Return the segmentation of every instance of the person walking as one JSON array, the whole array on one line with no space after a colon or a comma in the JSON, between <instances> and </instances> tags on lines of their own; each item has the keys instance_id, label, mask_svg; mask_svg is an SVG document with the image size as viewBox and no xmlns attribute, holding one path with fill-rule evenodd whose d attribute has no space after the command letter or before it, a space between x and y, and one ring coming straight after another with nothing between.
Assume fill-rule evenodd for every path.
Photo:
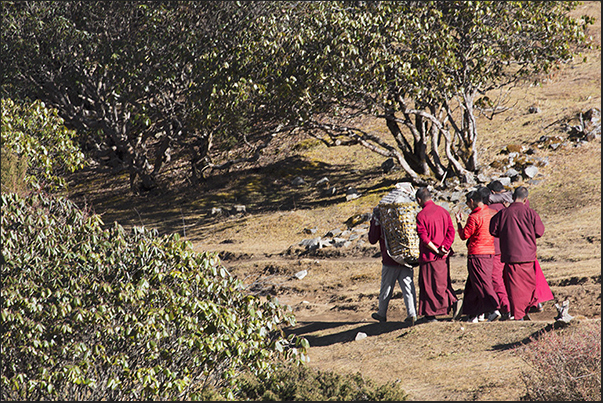
<instances>
[{"instance_id":1,"label":"person walking","mask_svg":"<svg viewBox=\"0 0 603 403\"><path fill-rule=\"evenodd\" d=\"M504 285L503 274L504 263L500 259L500 240L494 237L495 243L495 253L493 273L493 281L495 290L499 298L501 306L499 308L503 320L512 319L509 309L509 303L506 289ZM544 308L543 303L554 299L554 296L541 268L537 257L535 261L536 277L536 302L529 308L529 312L541 312ZM491 192L489 199L489 207L494 210L499 211L512 203L512 192L506 190L500 181L494 180L487 185ZM526 200L525 206L529 207L529 200Z\"/></svg>"},{"instance_id":2,"label":"person walking","mask_svg":"<svg viewBox=\"0 0 603 403\"><path fill-rule=\"evenodd\" d=\"M451 282L450 273L450 257L453 253L451 248L455 235L455 230L450 215L447 210L433 202L431 193L424 187L417 190L415 196L421 210L417 215L417 232L420 240L419 247L420 252L419 259L419 315L423 315L426 322L437 322L436 316L448 314L453 309L453 320L457 318L462 304L455 295Z\"/></svg>"},{"instance_id":3,"label":"person walking","mask_svg":"<svg viewBox=\"0 0 603 403\"><path fill-rule=\"evenodd\" d=\"M379 242L382 262L381 281L378 305L378 312L372 314L372 318L381 322L386 322L389 303L393 295L394 288L397 280L401 288L404 301L406 307L407 315L405 322L412 326L415 324L417 318L416 307L416 291L413 278L414 272L412 265L402 265L393 260L388 253L380 221L380 211L376 206L373 210L368 236L369 242L372 244Z\"/></svg>"},{"instance_id":4,"label":"person walking","mask_svg":"<svg viewBox=\"0 0 603 403\"><path fill-rule=\"evenodd\" d=\"M493 236L495 250L493 259L492 280L493 287L499 300L499 304L498 309L502 316L501 319L506 320L511 318L509 301L507 292L503 277L504 264L501 260L500 239ZM494 180L485 187L481 188L484 201L491 210L492 216L512 203L512 193L506 190L500 181Z\"/></svg>"},{"instance_id":5,"label":"person walking","mask_svg":"<svg viewBox=\"0 0 603 403\"><path fill-rule=\"evenodd\" d=\"M503 276L509 300L511 313L515 320L530 320L528 313L530 306L537 304L536 287L536 253L537 249L536 240L544 234L544 226L539 215L526 205L528 197L528 188L520 186L513 192L513 203L506 208L499 211L492 217L489 228L490 234L500 239L501 261L505 263Z\"/></svg>"},{"instance_id":6,"label":"person walking","mask_svg":"<svg viewBox=\"0 0 603 403\"><path fill-rule=\"evenodd\" d=\"M492 273L495 249L494 244L494 238L489 232L489 226L492 215L491 210L483 201L483 192L479 190L473 190L466 194L466 203L471 211L464 226L462 225L463 215L459 210L455 215L459 237L467 242L468 253L467 258L467 265L468 277L465 284L462 312L468 316L468 321L472 323L478 323L480 317L492 321L498 320L501 316L499 309L499 300L493 285L493 277Z\"/></svg>"}]
</instances>

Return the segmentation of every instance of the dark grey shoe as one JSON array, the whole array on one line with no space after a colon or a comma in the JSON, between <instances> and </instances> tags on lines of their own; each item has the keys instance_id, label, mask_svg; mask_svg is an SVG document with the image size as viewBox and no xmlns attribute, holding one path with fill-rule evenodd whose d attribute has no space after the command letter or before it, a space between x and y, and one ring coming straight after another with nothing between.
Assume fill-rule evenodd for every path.
<instances>
[{"instance_id":1,"label":"dark grey shoe","mask_svg":"<svg viewBox=\"0 0 603 403\"><path fill-rule=\"evenodd\" d=\"M386 317L383 317L376 313L374 313L370 316L374 319L380 322L386 322Z\"/></svg>"}]
</instances>

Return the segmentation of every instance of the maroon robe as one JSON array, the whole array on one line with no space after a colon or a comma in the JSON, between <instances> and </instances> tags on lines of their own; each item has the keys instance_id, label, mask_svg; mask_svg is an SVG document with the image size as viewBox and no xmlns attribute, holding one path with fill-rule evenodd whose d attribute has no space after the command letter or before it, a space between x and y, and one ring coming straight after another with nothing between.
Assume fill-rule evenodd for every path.
<instances>
[{"instance_id":1,"label":"maroon robe","mask_svg":"<svg viewBox=\"0 0 603 403\"><path fill-rule=\"evenodd\" d=\"M451 306L458 300L452 287L450 275L450 263L449 258L453 251L445 257L433 253L426 245L431 241L437 247L442 247L450 251L455 236L455 232L449 212L442 207L435 204L432 200L428 200L417 215L417 232L420 240L419 273L419 315L430 316L444 315L449 313Z\"/></svg>"},{"instance_id":2,"label":"maroon robe","mask_svg":"<svg viewBox=\"0 0 603 403\"><path fill-rule=\"evenodd\" d=\"M532 209L520 202L514 202L508 207L499 211L491 218L489 230L492 236L500 238L501 261L505 263L534 262L536 259L536 239L541 237L544 232L544 226L538 214Z\"/></svg>"},{"instance_id":3,"label":"maroon robe","mask_svg":"<svg viewBox=\"0 0 603 403\"><path fill-rule=\"evenodd\" d=\"M493 287L496 294L499 300L499 304L498 308L501 313L506 313L510 312L510 306L507 292L503 277L504 264L500 259L500 254L493 256L492 283Z\"/></svg>"},{"instance_id":4,"label":"maroon robe","mask_svg":"<svg viewBox=\"0 0 603 403\"><path fill-rule=\"evenodd\" d=\"M527 262L525 263L506 263L504 270L504 278L510 304L510 313L516 320L520 320L525 317L528 312L530 307L537 304L536 289L536 283L535 262Z\"/></svg>"},{"instance_id":5,"label":"maroon robe","mask_svg":"<svg viewBox=\"0 0 603 403\"><path fill-rule=\"evenodd\" d=\"M499 300L499 304L498 308L501 313L508 313L510 309L509 301L507 291L504 283L503 276L504 263L501 261L500 242L500 238L494 237L495 254L493 259L492 280L492 284ZM492 194L490 200L492 203L488 205L493 211L495 213L505 208L505 205L501 202L492 202Z\"/></svg>"},{"instance_id":6,"label":"maroon robe","mask_svg":"<svg viewBox=\"0 0 603 403\"><path fill-rule=\"evenodd\" d=\"M493 311L499 307L499 301L493 286L493 281L492 271L494 255L476 255L470 254L467 260L468 277L465 286L463 304L463 313L471 317L486 313Z\"/></svg>"},{"instance_id":7,"label":"maroon robe","mask_svg":"<svg viewBox=\"0 0 603 403\"><path fill-rule=\"evenodd\" d=\"M419 307L418 314L425 316L435 316L448 314L452 305L458 300L455 295L451 282L449 267L449 258L425 262L420 262L419 280Z\"/></svg>"}]
</instances>

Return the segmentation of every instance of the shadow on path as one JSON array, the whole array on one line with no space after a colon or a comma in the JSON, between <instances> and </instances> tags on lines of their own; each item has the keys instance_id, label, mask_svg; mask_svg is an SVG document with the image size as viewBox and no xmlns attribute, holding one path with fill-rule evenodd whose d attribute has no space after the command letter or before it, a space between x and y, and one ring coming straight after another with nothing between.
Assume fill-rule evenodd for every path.
<instances>
[{"instance_id":1,"label":"shadow on path","mask_svg":"<svg viewBox=\"0 0 603 403\"><path fill-rule=\"evenodd\" d=\"M354 340L359 332L363 332L368 336L376 336L387 333L413 327L405 322L373 322L369 323L363 322L316 322L299 322L296 327L285 329L287 335L293 334L306 338L312 347L318 347L329 346L338 343L346 343ZM355 326L354 328L323 336L313 335L311 333L342 327L348 327ZM425 324L422 320L416 322L415 326ZM441 319L440 322L446 322L446 319Z\"/></svg>"}]
</instances>

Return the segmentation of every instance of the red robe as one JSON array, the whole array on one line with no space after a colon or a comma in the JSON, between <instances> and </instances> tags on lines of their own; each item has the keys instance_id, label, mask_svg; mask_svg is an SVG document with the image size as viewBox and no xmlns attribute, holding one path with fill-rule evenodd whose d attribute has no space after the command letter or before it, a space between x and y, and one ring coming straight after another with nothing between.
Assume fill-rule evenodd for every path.
<instances>
[{"instance_id":1,"label":"red robe","mask_svg":"<svg viewBox=\"0 0 603 403\"><path fill-rule=\"evenodd\" d=\"M525 317L528 312L530 307L536 305L538 301L536 295L536 285L535 262L527 262L525 263L505 263L504 276L505 283L508 294L510 305L510 313L516 320L520 320Z\"/></svg>"},{"instance_id":2,"label":"red robe","mask_svg":"<svg viewBox=\"0 0 603 403\"><path fill-rule=\"evenodd\" d=\"M500 238L494 237L495 254L493 259L492 280L492 284L499 300L499 304L498 308L502 314L510 312L510 308L508 296L505 284L504 285L503 274L504 264L501 260L500 243ZM489 205L492 215L506 207L502 202L497 202Z\"/></svg>"},{"instance_id":3,"label":"red robe","mask_svg":"<svg viewBox=\"0 0 603 403\"><path fill-rule=\"evenodd\" d=\"M501 261L505 263L503 275L510 305L510 311L516 320L520 320L528 313L529 307L538 304L538 298L536 292L536 239L542 236L544 232L544 226L538 214L524 203L514 202L508 207L497 212L491 220L489 229L491 234L500 239Z\"/></svg>"},{"instance_id":4,"label":"red robe","mask_svg":"<svg viewBox=\"0 0 603 403\"><path fill-rule=\"evenodd\" d=\"M495 253L493 268L493 286L498 296L500 302L499 309L504 313L509 312L509 302L506 287L504 284L503 273L504 264L501 260L500 243L500 238L494 237ZM546 279L543 273L540 265L537 259L535 260L536 286L536 294L537 300L534 305L555 299L554 296ZM497 202L489 205L490 208L496 211L499 211L505 208L504 204L501 202ZM524 206L529 207L529 200L527 200Z\"/></svg>"},{"instance_id":5,"label":"red robe","mask_svg":"<svg viewBox=\"0 0 603 403\"><path fill-rule=\"evenodd\" d=\"M431 251L426 245L431 241L437 247L441 246L446 249L450 249L454 240L455 232L450 215L446 209L429 200L424 205L422 209L417 215L417 232L420 240L419 273L419 315L434 316L448 314L453 303L457 301L451 282L449 258L450 254L446 257L439 256Z\"/></svg>"}]
</instances>

